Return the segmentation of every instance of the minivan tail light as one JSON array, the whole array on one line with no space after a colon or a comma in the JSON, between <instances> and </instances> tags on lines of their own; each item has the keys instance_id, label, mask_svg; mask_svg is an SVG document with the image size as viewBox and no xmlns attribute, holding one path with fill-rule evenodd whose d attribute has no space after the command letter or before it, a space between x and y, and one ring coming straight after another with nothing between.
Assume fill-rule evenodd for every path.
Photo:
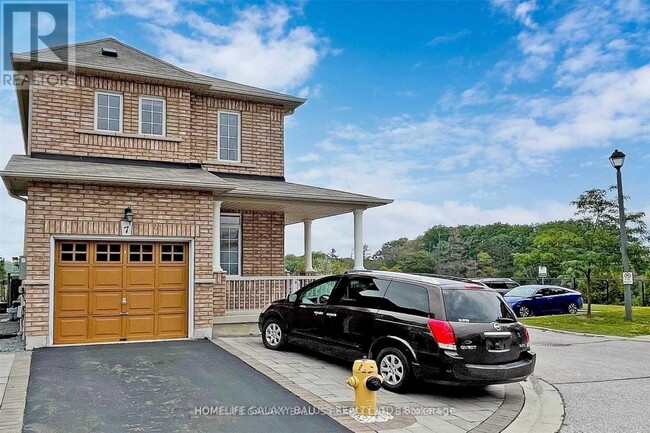
<instances>
[{"instance_id":1,"label":"minivan tail light","mask_svg":"<svg viewBox=\"0 0 650 433\"><path fill-rule=\"evenodd\" d=\"M530 338L529 333L526 327L522 325L523 327L523 333L524 339L526 346L529 346L530 344Z\"/></svg>"},{"instance_id":2,"label":"minivan tail light","mask_svg":"<svg viewBox=\"0 0 650 433\"><path fill-rule=\"evenodd\" d=\"M456 350L456 341L454 332L450 322L433 319L429 319L428 324L434 338L441 349L450 350Z\"/></svg>"}]
</instances>

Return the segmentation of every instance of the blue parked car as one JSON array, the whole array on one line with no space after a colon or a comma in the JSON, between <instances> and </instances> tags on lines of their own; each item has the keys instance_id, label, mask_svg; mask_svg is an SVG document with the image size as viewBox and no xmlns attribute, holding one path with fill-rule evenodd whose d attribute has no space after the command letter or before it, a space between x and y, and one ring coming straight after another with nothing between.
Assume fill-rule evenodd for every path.
<instances>
[{"instance_id":1,"label":"blue parked car","mask_svg":"<svg viewBox=\"0 0 650 433\"><path fill-rule=\"evenodd\" d=\"M506 293L504 298L519 317L529 317L534 315L566 313L575 314L583 307L583 299L580 292L562 287L545 285L524 285L513 289Z\"/></svg>"}]
</instances>

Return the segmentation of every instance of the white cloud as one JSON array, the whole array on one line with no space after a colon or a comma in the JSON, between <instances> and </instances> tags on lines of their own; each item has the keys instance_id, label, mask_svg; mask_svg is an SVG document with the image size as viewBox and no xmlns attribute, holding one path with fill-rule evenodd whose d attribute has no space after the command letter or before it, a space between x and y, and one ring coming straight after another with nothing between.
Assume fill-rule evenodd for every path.
<instances>
[{"instance_id":1,"label":"white cloud","mask_svg":"<svg viewBox=\"0 0 650 433\"><path fill-rule=\"evenodd\" d=\"M426 45L431 46L435 46L450 43L463 38L471 34L471 30L465 29L458 32L450 33L443 35L438 36L429 41ZM419 67L420 64L415 64Z\"/></svg>"},{"instance_id":2,"label":"white cloud","mask_svg":"<svg viewBox=\"0 0 650 433\"><path fill-rule=\"evenodd\" d=\"M179 8L180 4L179 0L157 0L153 1L137 0L111 0L104 2L100 2L92 6L98 19L103 19L118 15L131 15L138 18L151 20L162 25L172 25L180 22L183 15Z\"/></svg>"},{"instance_id":3,"label":"white cloud","mask_svg":"<svg viewBox=\"0 0 650 433\"><path fill-rule=\"evenodd\" d=\"M311 28L304 26L287 26L292 13L287 7L270 5L266 7L251 6L238 12L236 20L227 26L216 25L197 15L190 15L189 20L194 29L200 33L197 37L185 36L173 30L155 25L148 26L154 36L160 43L163 58L184 68L230 80L272 89L281 90L296 88L306 81L325 51L326 41L316 35Z\"/></svg>"},{"instance_id":4,"label":"white cloud","mask_svg":"<svg viewBox=\"0 0 650 433\"><path fill-rule=\"evenodd\" d=\"M313 162L318 161L320 160L320 156L318 154L314 153L308 153L306 154L295 158L295 161L300 162Z\"/></svg>"},{"instance_id":5,"label":"white cloud","mask_svg":"<svg viewBox=\"0 0 650 433\"><path fill-rule=\"evenodd\" d=\"M538 9L535 0L524 1L512 0L491 0L491 3L494 8L502 10L504 12L512 18L518 21L526 27L537 27L532 17L533 12Z\"/></svg>"},{"instance_id":6,"label":"white cloud","mask_svg":"<svg viewBox=\"0 0 650 433\"><path fill-rule=\"evenodd\" d=\"M292 23L301 13L300 8L273 4L243 6L234 10L234 18L230 23L200 15L186 8L187 3L169 0L159 2L125 1L102 3L96 7L99 18L106 18L121 14L131 15L142 19L151 39L156 41L162 58L183 68L229 80L280 91L302 88L303 95L318 96L321 86L304 87L305 83L322 57L330 51L327 39L321 37L310 27Z\"/></svg>"},{"instance_id":7,"label":"white cloud","mask_svg":"<svg viewBox=\"0 0 650 433\"><path fill-rule=\"evenodd\" d=\"M309 86L302 87L298 93L299 98L319 98L321 95L322 89L322 85L316 85L311 87Z\"/></svg>"}]
</instances>

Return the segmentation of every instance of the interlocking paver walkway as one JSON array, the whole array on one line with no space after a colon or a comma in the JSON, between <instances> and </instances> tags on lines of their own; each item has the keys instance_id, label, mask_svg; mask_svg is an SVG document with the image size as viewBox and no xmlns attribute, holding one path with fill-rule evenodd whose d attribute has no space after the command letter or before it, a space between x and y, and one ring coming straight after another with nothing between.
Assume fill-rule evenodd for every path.
<instances>
[{"instance_id":1,"label":"interlocking paver walkway","mask_svg":"<svg viewBox=\"0 0 650 433\"><path fill-rule=\"evenodd\" d=\"M519 384L489 386L481 390L461 388L438 387L431 385L423 385L406 394L397 394L381 389L378 393L378 405L392 411L395 416L393 421L380 424L362 424L334 409L350 409L353 405L353 391L345 383L350 374L351 364L322 357L310 352L294 349L287 351L272 351L264 348L260 337L224 337L215 339L215 343L239 357L250 365L317 407L333 410L335 419L354 431L465 433L469 431L480 432L499 432L509 425L519 412L523 404L523 393Z\"/></svg>"}]
</instances>

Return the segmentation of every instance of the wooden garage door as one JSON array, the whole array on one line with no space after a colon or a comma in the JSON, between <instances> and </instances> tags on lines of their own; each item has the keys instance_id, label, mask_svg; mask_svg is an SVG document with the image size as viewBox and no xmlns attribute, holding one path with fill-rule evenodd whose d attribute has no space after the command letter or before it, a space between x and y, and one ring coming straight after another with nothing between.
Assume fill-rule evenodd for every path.
<instances>
[{"instance_id":1,"label":"wooden garage door","mask_svg":"<svg viewBox=\"0 0 650 433\"><path fill-rule=\"evenodd\" d=\"M184 243L77 241L57 241L56 248L54 290L54 344L136 340L187 337L188 281L188 245Z\"/></svg>"}]
</instances>

